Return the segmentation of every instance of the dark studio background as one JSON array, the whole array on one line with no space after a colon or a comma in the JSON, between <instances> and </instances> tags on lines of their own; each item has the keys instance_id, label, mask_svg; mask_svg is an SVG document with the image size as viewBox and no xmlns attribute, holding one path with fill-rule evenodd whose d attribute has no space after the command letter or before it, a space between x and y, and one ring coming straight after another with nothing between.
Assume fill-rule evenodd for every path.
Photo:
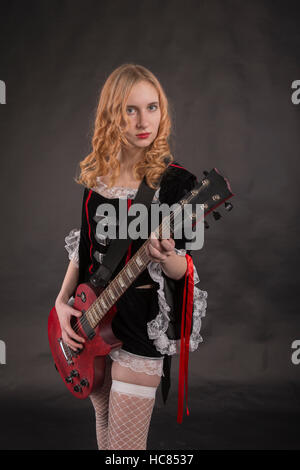
<instances>
[{"instance_id":1,"label":"dark studio background","mask_svg":"<svg viewBox=\"0 0 300 470\"><path fill-rule=\"evenodd\" d=\"M48 345L47 320L69 263L63 240L72 228L80 227L82 188L73 181L78 163L89 153L95 112L101 88L111 71L126 61L143 65L158 76L170 100L174 122L171 144L175 159L201 178L203 171L217 167L230 181L235 197L231 199L234 209L229 214L221 207L222 219L217 222L209 215L204 247L194 255L200 278L200 287L208 292L208 305L201 332L204 340L189 358L189 416L184 415L182 425L176 422L177 413L179 357L174 358L172 364L172 386L167 404L163 405L159 386L148 439L148 449L300 449L300 366L291 362L291 343L300 338L298 271L300 106L291 102L292 82L300 79L299 55L300 43L298 1L115 1L71 1L1 1L1 34L0 78L7 86L6 104L0 107L1 165L2 174L1 293L0 339L6 342L7 352L6 365L0 365L0 449L96 449L93 407L89 400L77 400L69 394L55 370Z\"/></svg>"}]
</instances>

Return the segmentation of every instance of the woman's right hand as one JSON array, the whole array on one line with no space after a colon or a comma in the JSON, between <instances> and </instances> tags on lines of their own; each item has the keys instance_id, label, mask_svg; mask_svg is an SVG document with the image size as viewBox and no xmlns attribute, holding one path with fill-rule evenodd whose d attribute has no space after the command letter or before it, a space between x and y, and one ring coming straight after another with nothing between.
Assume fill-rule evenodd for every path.
<instances>
[{"instance_id":1,"label":"woman's right hand","mask_svg":"<svg viewBox=\"0 0 300 470\"><path fill-rule=\"evenodd\" d=\"M72 307L66 302L63 300L57 299L55 305L56 310L60 324L62 335L63 340L70 348L76 352L79 349L83 349L83 344L85 341L85 339L77 334L71 327L71 315L79 318L82 314L81 311L77 310ZM75 342L78 341L79 343Z\"/></svg>"}]
</instances>

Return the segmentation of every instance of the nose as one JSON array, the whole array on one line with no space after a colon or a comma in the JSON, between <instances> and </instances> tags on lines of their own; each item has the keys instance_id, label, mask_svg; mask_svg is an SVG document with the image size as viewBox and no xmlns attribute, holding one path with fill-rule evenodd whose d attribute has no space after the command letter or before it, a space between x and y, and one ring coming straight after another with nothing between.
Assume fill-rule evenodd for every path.
<instances>
[{"instance_id":1,"label":"nose","mask_svg":"<svg viewBox=\"0 0 300 470\"><path fill-rule=\"evenodd\" d=\"M147 116L145 111L141 111L138 113L137 126L139 128L146 129L148 127L148 123Z\"/></svg>"}]
</instances>

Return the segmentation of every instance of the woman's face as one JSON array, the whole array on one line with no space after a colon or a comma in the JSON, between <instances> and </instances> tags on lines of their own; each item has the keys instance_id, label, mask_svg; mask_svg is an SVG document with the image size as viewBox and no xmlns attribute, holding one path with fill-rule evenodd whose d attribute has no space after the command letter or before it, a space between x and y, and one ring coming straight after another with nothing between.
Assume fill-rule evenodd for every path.
<instances>
[{"instance_id":1,"label":"woman's face","mask_svg":"<svg viewBox=\"0 0 300 470\"><path fill-rule=\"evenodd\" d=\"M148 147L153 142L157 135L161 117L161 113L159 105L159 98L156 90L150 83L143 81L133 86L133 87L126 103L126 113L128 117L129 125L128 129L125 133L127 140L133 145L140 148ZM150 134L144 138L138 137L138 134L146 134Z\"/></svg>"}]
</instances>

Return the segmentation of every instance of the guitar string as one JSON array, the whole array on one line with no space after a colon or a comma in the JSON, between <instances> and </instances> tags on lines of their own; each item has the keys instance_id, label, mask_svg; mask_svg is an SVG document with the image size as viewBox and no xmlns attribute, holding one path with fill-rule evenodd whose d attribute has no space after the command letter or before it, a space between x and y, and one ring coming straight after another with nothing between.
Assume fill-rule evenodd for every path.
<instances>
[{"instance_id":1,"label":"guitar string","mask_svg":"<svg viewBox=\"0 0 300 470\"><path fill-rule=\"evenodd\" d=\"M144 262L145 261L144 257L146 254L146 260L148 257L150 262L150 259L145 250L145 245L150 243L150 239L147 239L140 249L141 251L140 253L139 250L135 253L131 259L135 259L133 258L138 256L136 255L140 255ZM86 326L89 321L87 317L87 315L89 311L89 308L85 314L84 318L81 317L82 319L80 324ZM158 226L158 228L154 231L166 228L169 224L164 221ZM80 325L75 325L73 329L77 334L81 330ZM120 275L121 277L123 270L124 272L127 267L127 263L120 271L116 277ZM173 216L173 211L170 216L170 221L173 222L172 218ZM79 323L80 319L78 319Z\"/></svg>"},{"instance_id":2,"label":"guitar string","mask_svg":"<svg viewBox=\"0 0 300 470\"><path fill-rule=\"evenodd\" d=\"M141 254L139 253L139 249L134 255L132 258L133 259L139 255L140 254L144 262L146 260L142 257L146 254L146 259L148 258L150 262L150 259L145 250L145 245L150 243L150 239L148 239L143 245L141 248ZM170 215L170 220L171 224L173 222L173 218L181 211L182 206L178 206ZM160 230L170 226L170 223L165 221L165 219L163 219L162 223L158 226L156 230L160 231ZM88 314L89 310L85 312L85 316L86 317L82 318L81 324L86 325L89 321L86 316ZM122 271L126 271L127 265L125 265L116 277L122 274ZM76 332L80 331L80 325L74 327L74 331ZM188 196L187 202L189 202L191 198L195 197L191 194L192 195Z\"/></svg>"},{"instance_id":3,"label":"guitar string","mask_svg":"<svg viewBox=\"0 0 300 470\"><path fill-rule=\"evenodd\" d=\"M74 333L80 333L81 331L81 327L83 327L86 325L90 324L89 319L88 321L87 315L90 309L88 309L85 313L83 318L77 319L77 323L72 330L76 332ZM149 257L146 252L145 249L145 245L150 243L150 239L147 239L145 243L142 245L140 254L143 260L145 261L143 258L144 254L149 260ZM180 212L182 208L181 204L180 207L178 207L171 213L169 218L171 223L172 223L178 212ZM170 226L170 224L167 220L167 222L163 219L162 223L155 229L155 233L157 229L158 230L160 234L160 230ZM187 202L186 203L190 202L191 198L195 196L192 194L186 198ZM122 274L122 271L126 271L127 263L118 274L117 276ZM138 255L139 253L139 249L132 258L132 259ZM110 310L109 308L106 313ZM70 348L69 345L68 348Z\"/></svg>"},{"instance_id":4,"label":"guitar string","mask_svg":"<svg viewBox=\"0 0 300 470\"><path fill-rule=\"evenodd\" d=\"M155 229L155 233L158 229L158 233L160 234L161 229L164 230L164 228L170 228L170 223L172 223L177 214L181 211L183 206L180 205L171 213L169 218L170 222L163 220L159 226ZM72 330L76 333L80 333L82 328L87 325L91 326L87 316L87 315L91 307L84 313L84 317L78 318L76 320L76 324ZM145 245L148 245L150 243L150 239L147 239L140 249L133 255L132 259L138 255L139 253L142 258L144 262L143 256L146 255L146 258L150 259L145 250ZM185 204L189 202L195 195L191 194L186 198L186 202ZM123 271L126 271L127 263L120 271L116 277L120 275L121 276ZM71 349L70 346L67 345L68 349ZM200 190L204 189L201 185ZM106 313L110 310L109 308ZM141 253L138 252L141 250ZM145 267L143 270L147 268Z\"/></svg>"}]
</instances>

